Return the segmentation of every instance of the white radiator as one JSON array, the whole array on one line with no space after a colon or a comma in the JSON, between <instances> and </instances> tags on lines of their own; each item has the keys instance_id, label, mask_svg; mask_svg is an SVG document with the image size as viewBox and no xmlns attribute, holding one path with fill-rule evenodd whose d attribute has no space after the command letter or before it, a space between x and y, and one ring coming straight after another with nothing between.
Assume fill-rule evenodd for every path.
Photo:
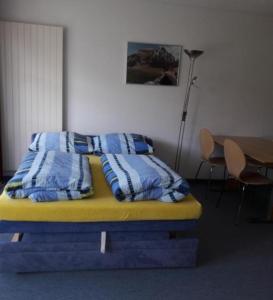
<instances>
[{"instance_id":1,"label":"white radiator","mask_svg":"<svg viewBox=\"0 0 273 300\"><path fill-rule=\"evenodd\" d=\"M12 22L0 22L0 102L1 134L4 172L8 173L16 170L30 142L30 137L32 133L40 131L58 131L62 130L63 121L62 120L62 87L63 65L63 27L38 25Z\"/></svg>"}]
</instances>

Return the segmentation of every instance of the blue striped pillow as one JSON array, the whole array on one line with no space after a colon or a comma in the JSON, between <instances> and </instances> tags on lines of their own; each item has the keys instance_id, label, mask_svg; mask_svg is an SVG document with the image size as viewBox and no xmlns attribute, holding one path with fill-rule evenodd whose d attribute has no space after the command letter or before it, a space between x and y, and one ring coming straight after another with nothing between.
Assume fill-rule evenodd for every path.
<instances>
[{"instance_id":1,"label":"blue striped pillow","mask_svg":"<svg viewBox=\"0 0 273 300\"><path fill-rule=\"evenodd\" d=\"M44 151L51 151L51 150L63 152L67 152L83 154L89 154L94 152L92 137L72 132L43 132L35 134L35 135L31 144L28 149L35 152Z\"/></svg>"},{"instance_id":2,"label":"blue striped pillow","mask_svg":"<svg viewBox=\"0 0 273 300\"><path fill-rule=\"evenodd\" d=\"M138 134L118 133L112 133L108 134L103 134L93 137L93 142L94 152L98 154L105 154L109 153L114 154L151 154L154 152L153 143L151 139L142 135Z\"/></svg>"}]
</instances>

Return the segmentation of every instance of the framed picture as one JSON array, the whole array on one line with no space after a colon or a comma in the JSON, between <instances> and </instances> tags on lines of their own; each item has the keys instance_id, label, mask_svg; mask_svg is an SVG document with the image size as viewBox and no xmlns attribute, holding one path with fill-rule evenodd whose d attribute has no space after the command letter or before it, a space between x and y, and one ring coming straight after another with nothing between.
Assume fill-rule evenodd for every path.
<instances>
[{"instance_id":1,"label":"framed picture","mask_svg":"<svg viewBox=\"0 0 273 300\"><path fill-rule=\"evenodd\" d=\"M131 84L161 85L173 86L177 86L179 81L179 74L182 46L176 45L157 44L133 42L128 42L127 51L126 83Z\"/></svg>"}]
</instances>

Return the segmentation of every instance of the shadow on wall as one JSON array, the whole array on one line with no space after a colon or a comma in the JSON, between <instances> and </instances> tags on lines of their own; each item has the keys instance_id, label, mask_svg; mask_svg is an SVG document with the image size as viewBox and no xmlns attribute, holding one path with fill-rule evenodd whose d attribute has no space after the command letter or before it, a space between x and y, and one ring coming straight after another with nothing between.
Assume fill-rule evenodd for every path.
<instances>
[{"instance_id":1,"label":"shadow on wall","mask_svg":"<svg viewBox=\"0 0 273 300\"><path fill-rule=\"evenodd\" d=\"M173 143L169 143L164 140L158 139L160 140L154 139L153 138L154 144L155 152L154 154L161 159L169 166L172 168L174 168L175 158L176 148Z\"/></svg>"}]
</instances>

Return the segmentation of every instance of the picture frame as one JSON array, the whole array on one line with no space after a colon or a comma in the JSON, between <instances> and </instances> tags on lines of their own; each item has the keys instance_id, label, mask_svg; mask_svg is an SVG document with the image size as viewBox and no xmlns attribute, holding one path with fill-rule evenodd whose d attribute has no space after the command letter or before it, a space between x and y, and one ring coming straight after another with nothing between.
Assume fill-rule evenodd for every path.
<instances>
[{"instance_id":1,"label":"picture frame","mask_svg":"<svg viewBox=\"0 0 273 300\"><path fill-rule=\"evenodd\" d=\"M182 45L159 44L136 42L128 42L127 47L126 79L127 84L161 85L168 86L178 86L181 62Z\"/></svg>"}]
</instances>

